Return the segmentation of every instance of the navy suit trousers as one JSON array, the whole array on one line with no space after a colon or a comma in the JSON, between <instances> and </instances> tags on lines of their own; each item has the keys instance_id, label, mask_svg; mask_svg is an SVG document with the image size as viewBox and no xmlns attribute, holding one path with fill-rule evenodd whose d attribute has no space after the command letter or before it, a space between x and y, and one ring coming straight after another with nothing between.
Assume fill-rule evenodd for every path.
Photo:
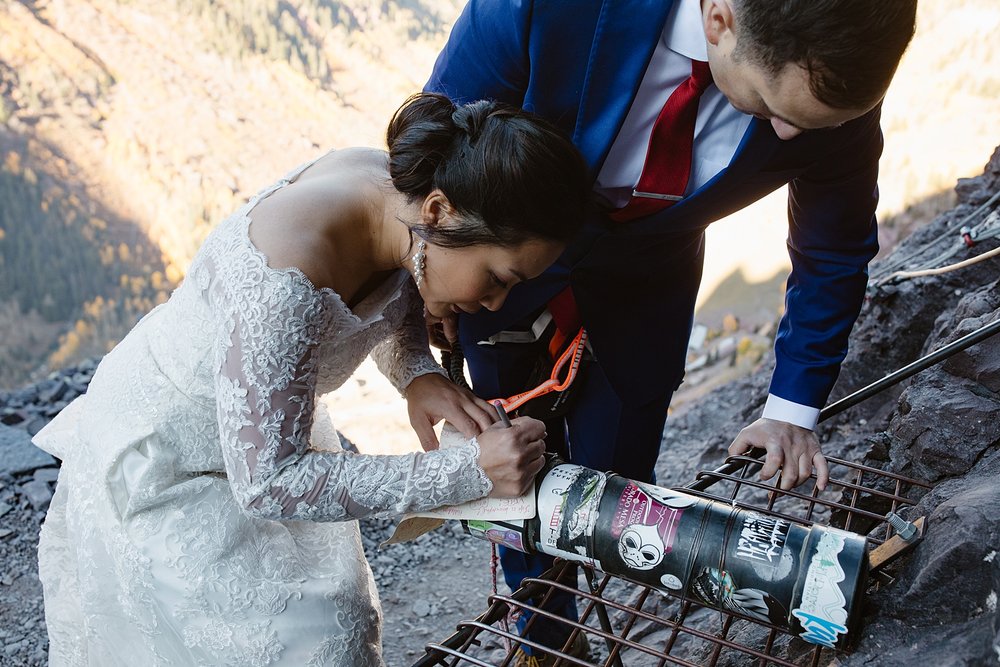
<instances>
[{"instance_id":1,"label":"navy suit trousers","mask_svg":"<svg viewBox=\"0 0 1000 667\"><path fill-rule=\"evenodd\" d=\"M582 376L573 408L566 417L547 422L548 439L556 451L573 463L601 471L613 471L631 479L654 482L652 471L657 458L672 391L668 391L650 403L637 407L623 404L609 384L598 363L590 363ZM528 353L530 346L511 344L481 346L470 340L463 340L463 348L477 394L488 399L506 396L523 390L534 363L533 355ZM525 577L536 577L552 566L552 557L540 554L530 555L500 546L500 556L505 582L515 591ZM528 628L529 637L546 645L560 647L568 636L568 626L539 617ZM578 618L573 595L553 595L544 608L570 619ZM518 624L522 633L530 617L523 614Z\"/></svg>"}]
</instances>

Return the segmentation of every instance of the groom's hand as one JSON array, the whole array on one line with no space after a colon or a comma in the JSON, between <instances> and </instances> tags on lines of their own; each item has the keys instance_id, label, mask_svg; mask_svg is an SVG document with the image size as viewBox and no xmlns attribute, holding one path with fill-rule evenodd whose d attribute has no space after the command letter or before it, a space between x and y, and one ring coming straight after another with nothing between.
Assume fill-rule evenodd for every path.
<instances>
[{"instance_id":1,"label":"groom's hand","mask_svg":"<svg viewBox=\"0 0 1000 667\"><path fill-rule=\"evenodd\" d=\"M792 489L808 480L811 476L814 466L816 471L816 485L821 491L827 486L829 476L827 461L822 453L817 437L813 431L788 423L770 419L761 418L744 428L729 447L729 454L734 456L748 452L754 447L765 449L766 455L760 474L761 480L768 480L781 469L780 488L784 490Z\"/></svg>"}]
</instances>

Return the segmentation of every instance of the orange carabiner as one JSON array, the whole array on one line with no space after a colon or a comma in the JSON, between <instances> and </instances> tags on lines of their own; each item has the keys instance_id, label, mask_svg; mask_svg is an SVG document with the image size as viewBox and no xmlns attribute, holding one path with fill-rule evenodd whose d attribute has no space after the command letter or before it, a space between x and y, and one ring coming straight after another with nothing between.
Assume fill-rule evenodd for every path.
<instances>
[{"instance_id":1,"label":"orange carabiner","mask_svg":"<svg viewBox=\"0 0 1000 667\"><path fill-rule=\"evenodd\" d=\"M554 391L564 391L571 385L577 375L586 345L587 337L586 330L581 327L570 344L563 351L554 364L549 378L534 388L506 398L497 399L507 412L512 412L531 400ZM565 377L559 378L565 368Z\"/></svg>"}]
</instances>

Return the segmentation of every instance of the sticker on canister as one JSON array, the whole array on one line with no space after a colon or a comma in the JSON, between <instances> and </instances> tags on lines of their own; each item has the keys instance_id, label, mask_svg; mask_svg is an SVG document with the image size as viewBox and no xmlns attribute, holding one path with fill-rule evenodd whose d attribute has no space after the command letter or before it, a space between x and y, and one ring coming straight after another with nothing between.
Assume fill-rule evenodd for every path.
<instances>
[{"instance_id":1,"label":"sticker on canister","mask_svg":"<svg viewBox=\"0 0 1000 667\"><path fill-rule=\"evenodd\" d=\"M848 602L839 586L845 579L846 573L840 561L840 556L850 534L828 527L822 534L816 546L816 550L808 564L797 607L791 611L802 627L801 637L808 642L834 648L842 635L848 633Z\"/></svg>"},{"instance_id":2,"label":"sticker on canister","mask_svg":"<svg viewBox=\"0 0 1000 667\"><path fill-rule=\"evenodd\" d=\"M790 575L795 563L795 558L786 545L790 528L789 522L777 517L763 514L750 510L744 510L740 516L741 524L733 557L749 564L758 578L764 581L781 581Z\"/></svg>"},{"instance_id":3,"label":"sticker on canister","mask_svg":"<svg viewBox=\"0 0 1000 667\"><path fill-rule=\"evenodd\" d=\"M508 547L521 552L527 552L524 541L524 531L523 522L515 521L499 523L485 520L467 520L463 522L468 533L472 536L487 540L495 544Z\"/></svg>"},{"instance_id":4,"label":"sticker on canister","mask_svg":"<svg viewBox=\"0 0 1000 667\"><path fill-rule=\"evenodd\" d=\"M787 608L775 597L767 591L751 587L741 587L730 572L711 567L704 567L693 580L691 590L694 596L711 606L731 611L766 622L776 624L783 624L787 622Z\"/></svg>"},{"instance_id":5,"label":"sticker on canister","mask_svg":"<svg viewBox=\"0 0 1000 667\"><path fill-rule=\"evenodd\" d=\"M691 505L693 501L679 505L657 487L630 482L622 489L610 528L610 536L617 540L619 555L628 567L638 570L647 570L655 568L673 548L678 527L684 508Z\"/></svg>"},{"instance_id":6,"label":"sticker on canister","mask_svg":"<svg viewBox=\"0 0 1000 667\"><path fill-rule=\"evenodd\" d=\"M563 464L555 467L547 473L539 487L538 504L539 533L537 547L545 553L584 563L600 569L600 563L592 557L592 542L600 501L607 478L603 473L577 465Z\"/></svg>"}]
</instances>

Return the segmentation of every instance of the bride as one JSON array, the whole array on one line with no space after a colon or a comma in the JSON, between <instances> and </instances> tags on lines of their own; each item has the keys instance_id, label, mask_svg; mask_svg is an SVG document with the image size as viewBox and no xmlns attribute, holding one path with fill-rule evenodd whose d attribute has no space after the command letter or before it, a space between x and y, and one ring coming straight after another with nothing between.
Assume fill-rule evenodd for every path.
<instances>
[{"instance_id":1,"label":"bride","mask_svg":"<svg viewBox=\"0 0 1000 667\"><path fill-rule=\"evenodd\" d=\"M540 119L485 101L457 107L441 95L415 95L396 113L387 131L388 150L348 149L327 153L259 193L211 232L170 301L152 310L101 363L88 390L37 435L34 442L63 461L57 489L41 533L39 553L52 665L381 665L381 610L360 542L356 518L424 510L483 497L520 495L543 464L543 424L530 418L514 419L509 430L494 425L490 405L448 382L428 351L422 308L433 317L500 307L513 285L538 275L556 259L582 219L589 191L584 163L570 143ZM317 397L342 385L368 353L407 400L411 419L426 451L396 457L343 452L329 415L318 407ZM436 450L432 426L446 418L469 438L462 446Z\"/></svg>"}]
</instances>

